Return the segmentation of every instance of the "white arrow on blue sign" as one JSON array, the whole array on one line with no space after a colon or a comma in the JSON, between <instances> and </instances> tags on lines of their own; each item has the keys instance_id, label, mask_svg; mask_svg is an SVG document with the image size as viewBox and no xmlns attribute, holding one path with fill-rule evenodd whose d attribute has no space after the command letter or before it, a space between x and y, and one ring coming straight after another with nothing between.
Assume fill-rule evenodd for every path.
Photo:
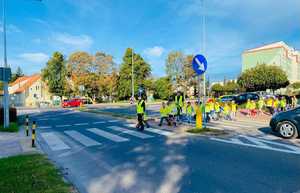
<instances>
[{"instance_id":1,"label":"white arrow on blue sign","mask_svg":"<svg viewBox=\"0 0 300 193\"><path fill-rule=\"evenodd\" d=\"M192 66L197 75L200 75L204 73L207 69L207 62L206 58L202 55L198 54L200 55L196 55L193 59L192 64Z\"/></svg>"}]
</instances>

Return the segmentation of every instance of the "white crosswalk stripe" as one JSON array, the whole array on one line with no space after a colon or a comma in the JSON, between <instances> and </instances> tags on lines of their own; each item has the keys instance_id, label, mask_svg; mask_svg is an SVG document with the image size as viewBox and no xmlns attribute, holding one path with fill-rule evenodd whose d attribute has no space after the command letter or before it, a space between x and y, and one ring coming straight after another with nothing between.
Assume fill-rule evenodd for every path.
<instances>
[{"instance_id":1,"label":"white crosswalk stripe","mask_svg":"<svg viewBox=\"0 0 300 193\"><path fill-rule=\"evenodd\" d=\"M39 126L38 128L43 129L47 129L52 127L50 126Z\"/></svg>"},{"instance_id":2,"label":"white crosswalk stripe","mask_svg":"<svg viewBox=\"0 0 300 193\"><path fill-rule=\"evenodd\" d=\"M168 136L174 135L175 133L160 129L150 128L146 128L143 130L154 133L161 135ZM133 124L126 124L126 126L130 127L134 127L137 125Z\"/></svg>"},{"instance_id":3,"label":"white crosswalk stripe","mask_svg":"<svg viewBox=\"0 0 300 193\"><path fill-rule=\"evenodd\" d=\"M110 133L99 129L97 128L91 128L87 130L97 135L108 139L115 142L122 142L129 141L129 139L116 135Z\"/></svg>"},{"instance_id":4,"label":"white crosswalk stripe","mask_svg":"<svg viewBox=\"0 0 300 193\"><path fill-rule=\"evenodd\" d=\"M211 137L210 139L216 141L227 143L234 144L251 147L259 148L264 149L281 152L295 154L300 154L300 148L296 146L283 143L276 142L259 138L256 138L251 136L239 135L239 136L227 139ZM241 140L245 139L251 142L252 143L248 143L244 141Z\"/></svg>"},{"instance_id":5,"label":"white crosswalk stripe","mask_svg":"<svg viewBox=\"0 0 300 193\"><path fill-rule=\"evenodd\" d=\"M175 134L175 133L159 129L151 128L145 128L145 132L146 131L162 135L167 136L171 136Z\"/></svg>"},{"instance_id":6,"label":"white crosswalk stripe","mask_svg":"<svg viewBox=\"0 0 300 193\"><path fill-rule=\"evenodd\" d=\"M57 125L55 126L59 128L64 127L71 127L73 125Z\"/></svg>"},{"instance_id":7,"label":"white crosswalk stripe","mask_svg":"<svg viewBox=\"0 0 300 193\"><path fill-rule=\"evenodd\" d=\"M65 133L76 141L77 141L87 147L100 145L102 144L98 142L74 130L70 130L68 131L64 131L64 133Z\"/></svg>"},{"instance_id":8,"label":"white crosswalk stripe","mask_svg":"<svg viewBox=\"0 0 300 193\"><path fill-rule=\"evenodd\" d=\"M112 123L119 122L119 120L110 120L107 122Z\"/></svg>"},{"instance_id":9,"label":"white crosswalk stripe","mask_svg":"<svg viewBox=\"0 0 300 193\"><path fill-rule=\"evenodd\" d=\"M106 122L104 121L99 121L97 122L93 122L93 124L104 124Z\"/></svg>"},{"instance_id":10,"label":"white crosswalk stripe","mask_svg":"<svg viewBox=\"0 0 300 193\"><path fill-rule=\"evenodd\" d=\"M90 123L77 123L73 125L78 126L88 125Z\"/></svg>"},{"instance_id":11,"label":"white crosswalk stripe","mask_svg":"<svg viewBox=\"0 0 300 193\"><path fill-rule=\"evenodd\" d=\"M123 128L116 126L109 126L111 127L107 127L109 128L116 131L120 131L120 132L128 134L142 139L152 138L154 136L149 135L139 132Z\"/></svg>"},{"instance_id":12,"label":"white crosswalk stripe","mask_svg":"<svg viewBox=\"0 0 300 193\"><path fill-rule=\"evenodd\" d=\"M41 133L42 138L43 138L52 151L56 151L70 149L70 147L61 140L55 133L51 132L47 132L45 133Z\"/></svg>"}]
</instances>

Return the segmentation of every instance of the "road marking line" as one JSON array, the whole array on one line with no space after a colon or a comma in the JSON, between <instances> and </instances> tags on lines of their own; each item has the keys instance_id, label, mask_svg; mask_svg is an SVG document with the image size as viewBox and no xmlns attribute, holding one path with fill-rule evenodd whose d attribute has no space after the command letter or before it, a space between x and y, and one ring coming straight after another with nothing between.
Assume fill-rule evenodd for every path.
<instances>
[{"instance_id":1,"label":"road marking line","mask_svg":"<svg viewBox=\"0 0 300 193\"><path fill-rule=\"evenodd\" d=\"M65 133L76 141L77 141L82 144L88 147L93 146L101 145L102 144L90 138L85 136L78 132L74 130L70 130L68 131L64 131L64 133Z\"/></svg>"},{"instance_id":2,"label":"road marking line","mask_svg":"<svg viewBox=\"0 0 300 193\"><path fill-rule=\"evenodd\" d=\"M149 135L139 132L127 129L122 128L117 126L109 126L111 127L107 127L109 128L116 131L120 131L120 132L128 134L142 139L152 138L154 136Z\"/></svg>"},{"instance_id":3,"label":"road marking line","mask_svg":"<svg viewBox=\"0 0 300 193\"><path fill-rule=\"evenodd\" d=\"M119 120L109 120L108 122L110 123L119 122Z\"/></svg>"},{"instance_id":4,"label":"road marking line","mask_svg":"<svg viewBox=\"0 0 300 193\"><path fill-rule=\"evenodd\" d=\"M36 127L42 129L47 129L52 127L50 126L38 126L40 127Z\"/></svg>"},{"instance_id":5,"label":"road marking line","mask_svg":"<svg viewBox=\"0 0 300 193\"><path fill-rule=\"evenodd\" d=\"M244 138L258 146L263 147L267 147L265 148L270 147L265 144L266 143L261 142L261 140L257 138L252 137L243 135L239 135L239 137Z\"/></svg>"},{"instance_id":6,"label":"road marking line","mask_svg":"<svg viewBox=\"0 0 300 193\"><path fill-rule=\"evenodd\" d=\"M93 124L102 124L106 122L104 121L99 121L97 122L93 122Z\"/></svg>"},{"instance_id":7,"label":"road marking line","mask_svg":"<svg viewBox=\"0 0 300 193\"><path fill-rule=\"evenodd\" d=\"M289 150L278 148L271 147L264 144L263 146L251 144L241 142L239 139L233 138L228 140L224 139L216 138L212 137L209 139L216 141L227 143L235 144L243 146L253 147L263 149L271 150L280 152L296 154L300 154L300 149L294 146L295 147L289 147L291 146L287 145L289 148L293 148L295 150ZM277 143L264 140L262 140L266 143L268 143L281 146L286 146L283 144Z\"/></svg>"},{"instance_id":8,"label":"road marking line","mask_svg":"<svg viewBox=\"0 0 300 193\"><path fill-rule=\"evenodd\" d=\"M170 136L175 134L175 133L159 129L150 128L146 128L143 130L150 132L166 136Z\"/></svg>"},{"instance_id":9,"label":"road marking line","mask_svg":"<svg viewBox=\"0 0 300 193\"><path fill-rule=\"evenodd\" d=\"M112 134L108 132L95 128L91 128L87 130L93 133L102 137L106 138L115 142L122 142L129 141L129 139L122 137L121 137L117 135Z\"/></svg>"},{"instance_id":10,"label":"road marking line","mask_svg":"<svg viewBox=\"0 0 300 193\"><path fill-rule=\"evenodd\" d=\"M88 125L90 123L77 123L73 125L78 126Z\"/></svg>"},{"instance_id":11,"label":"road marking line","mask_svg":"<svg viewBox=\"0 0 300 193\"><path fill-rule=\"evenodd\" d=\"M56 127L71 127L73 125L56 125Z\"/></svg>"},{"instance_id":12,"label":"road marking line","mask_svg":"<svg viewBox=\"0 0 300 193\"><path fill-rule=\"evenodd\" d=\"M41 121L45 121L50 119L48 118L42 118L37 120Z\"/></svg>"},{"instance_id":13,"label":"road marking line","mask_svg":"<svg viewBox=\"0 0 300 193\"><path fill-rule=\"evenodd\" d=\"M150 128L146 128L143 130L150 132L166 136L170 136L175 134L175 133L160 129ZM136 124L126 124L126 126L131 127L136 127Z\"/></svg>"},{"instance_id":14,"label":"road marking line","mask_svg":"<svg viewBox=\"0 0 300 193\"><path fill-rule=\"evenodd\" d=\"M41 133L42 138L43 138L48 145L52 151L54 151L70 149L70 147L61 140L57 135L52 132L48 132L44 133Z\"/></svg>"},{"instance_id":15,"label":"road marking line","mask_svg":"<svg viewBox=\"0 0 300 193\"><path fill-rule=\"evenodd\" d=\"M231 126L221 125L207 124L206 125L206 126L211 127L220 128L233 129L235 129Z\"/></svg>"}]
</instances>

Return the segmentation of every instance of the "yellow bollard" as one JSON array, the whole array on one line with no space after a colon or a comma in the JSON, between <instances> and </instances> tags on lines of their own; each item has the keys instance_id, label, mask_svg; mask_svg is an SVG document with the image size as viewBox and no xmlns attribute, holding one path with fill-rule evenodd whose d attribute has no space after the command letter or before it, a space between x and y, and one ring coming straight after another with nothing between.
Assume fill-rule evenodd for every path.
<instances>
[{"instance_id":1,"label":"yellow bollard","mask_svg":"<svg viewBox=\"0 0 300 193\"><path fill-rule=\"evenodd\" d=\"M33 121L32 130L32 147L35 147L36 131L36 123L37 122Z\"/></svg>"},{"instance_id":2,"label":"yellow bollard","mask_svg":"<svg viewBox=\"0 0 300 193\"><path fill-rule=\"evenodd\" d=\"M201 107L197 105L196 108L196 128L198 129L202 129L203 128L202 121L202 114Z\"/></svg>"}]
</instances>

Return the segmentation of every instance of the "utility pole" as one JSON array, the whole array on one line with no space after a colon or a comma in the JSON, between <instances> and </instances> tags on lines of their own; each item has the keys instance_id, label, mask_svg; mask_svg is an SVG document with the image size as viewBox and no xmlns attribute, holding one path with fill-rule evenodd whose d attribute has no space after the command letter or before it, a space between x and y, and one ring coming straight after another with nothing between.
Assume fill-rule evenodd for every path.
<instances>
[{"instance_id":1,"label":"utility pole","mask_svg":"<svg viewBox=\"0 0 300 193\"><path fill-rule=\"evenodd\" d=\"M202 0L202 51L203 55L205 55L206 49L206 31L205 27L206 23L205 12L205 7L204 0ZM203 100L205 99L206 95L206 77L204 72L203 77Z\"/></svg>"},{"instance_id":2,"label":"utility pole","mask_svg":"<svg viewBox=\"0 0 300 193\"><path fill-rule=\"evenodd\" d=\"M10 127L9 126L9 100L8 83L8 79L4 78L3 81L3 89L4 93L3 100L4 118L4 128ZM4 49L3 47L4 54L3 52L4 60L4 69L9 68L8 67L7 62L7 55L6 38L6 0L2 0L3 4L3 39ZM3 77L6 77L7 74L6 74L5 70L3 70Z\"/></svg>"},{"instance_id":3,"label":"utility pole","mask_svg":"<svg viewBox=\"0 0 300 193\"><path fill-rule=\"evenodd\" d=\"M133 48L132 51L131 59L132 73L132 99L134 99L134 62L133 64L134 59L133 56L134 58L133 54L134 56Z\"/></svg>"}]
</instances>

